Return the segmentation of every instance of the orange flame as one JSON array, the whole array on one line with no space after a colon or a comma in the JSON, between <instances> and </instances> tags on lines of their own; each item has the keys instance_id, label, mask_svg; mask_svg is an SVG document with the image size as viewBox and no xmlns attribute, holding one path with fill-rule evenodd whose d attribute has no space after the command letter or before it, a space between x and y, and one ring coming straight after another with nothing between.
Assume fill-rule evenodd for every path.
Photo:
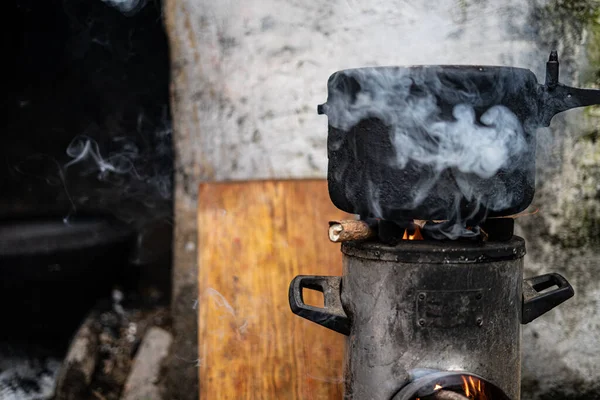
<instances>
[{"instance_id":1,"label":"orange flame","mask_svg":"<svg viewBox=\"0 0 600 400\"><path fill-rule=\"evenodd\" d=\"M414 224L414 233L410 234L408 229L405 230L402 239L405 240L424 240L423 235L422 237L421 231L419 225Z\"/></svg>"},{"instance_id":2,"label":"orange flame","mask_svg":"<svg viewBox=\"0 0 600 400\"><path fill-rule=\"evenodd\" d=\"M466 376L462 376L463 383L462 388L466 397L473 400L489 400L485 392L484 387L481 380L471 376L467 377Z\"/></svg>"},{"instance_id":3,"label":"orange flame","mask_svg":"<svg viewBox=\"0 0 600 400\"><path fill-rule=\"evenodd\" d=\"M450 389L445 389L440 383L436 383L432 390L435 392L442 390L450 390L454 392L461 390L463 395L470 400L491 400L486 391L484 382L479 379L472 376L461 375L462 385L459 390L458 386L454 386ZM416 398L415 400L420 400L420 398ZM427 398L431 398L428 395Z\"/></svg>"}]
</instances>

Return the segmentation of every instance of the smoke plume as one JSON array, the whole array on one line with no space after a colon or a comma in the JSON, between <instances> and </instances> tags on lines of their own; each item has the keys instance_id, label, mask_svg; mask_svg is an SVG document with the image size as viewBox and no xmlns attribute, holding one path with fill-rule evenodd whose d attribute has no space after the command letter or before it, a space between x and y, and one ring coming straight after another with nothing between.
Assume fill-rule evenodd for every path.
<instances>
[{"instance_id":1,"label":"smoke plume","mask_svg":"<svg viewBox=\"0 0 600 400\"><path fill-rule=\"evenodd\" d=\"M453 223L444 225L441 234L453 239L478 233L466 229L465 222L470 216L461 215L460 204L465 200L476 204L473 213L485 210L501 210L515 200L513 191L507 190L496 176L500 171L513 171L520 167L530 149L521 121L509 108L494 104L494 96L499 97L504 89L500 86L496 93L478 93L475 83L465 82L466 89L457 88L440 78L438 66L418 68L368 68L349 70L333 75L329 83L329 97L322 110L327 114L330 126L347 133L366 120L379 120L387 129L389 147L377 139L370 140L359 135L378 134L367 130L358 132L351 140L344 135L330 135L329 152L339 152L343 145L353 147L354 155L346 158L357 157L358 148L365 147L364 153L372 165L379 164L390 170L404 171L412 176L413 185L404 189L402 196L394 200L396 209L409 210L416 209L432 196L450 200L453 210L447 210ZM382 191L381 182L369 182L365 183L370 198L369 211L372 217L379 218L386 204L381 204ZM494 196L479 195L489 190L489 184L494 185ZM439 98L448 99L451 106L440 104ZM449 183L447 171L452 171L453 182ZM348 165L337 165L342 171ZM363 178L369 174L361 171ZM491 104L482 110L483 104Z\"/></svg>"},{"instance_id":2,"label":"smoke plume","mask_svg":"<svg viewBox=\"0 0 600 400\"><path fill-rule=\"evenodd\" d=\"M138 135L145 139L141 141L130 135L110 137L98 127L88 130L96 135L86 134L76 136L67 147L65 151L70 160L63 165L65 185L71 190L74 201L72 213L77 212L78 203L96 208L105 209L127 220L145 220L170 216L170 202L172 194L172 163L170 146L171 132L169 121L165 115L162 127L144 123L144 119L141 115L138 127ZM103 137L102 141L92 136Z\"/></svg>"},{"instance_id":3,"label":"smoke plume","mask_svg":"<svg viewBox=\"0 0 600 400\"><path fill-rule=\"evenodd\" d=\"M142 9L146 4L148 0L101 0L104 2L119 10L119 11L128 16L134 15Z\"/></svg>"}]
</instances>

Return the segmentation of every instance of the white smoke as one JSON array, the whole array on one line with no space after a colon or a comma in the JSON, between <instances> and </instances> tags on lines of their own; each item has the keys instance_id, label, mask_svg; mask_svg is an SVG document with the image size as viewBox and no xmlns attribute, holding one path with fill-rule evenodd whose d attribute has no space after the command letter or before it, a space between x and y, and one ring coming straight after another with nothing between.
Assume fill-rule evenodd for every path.
<instances>
[{"instance_id":1,"label":"white smoke","mask_svg":"<svg viewBox=\"0 0 600 400\"><path fill-rule=\"evenodd\" d=\"M65 168L87 161L92 161L91 167L98 171L100 179L104 178L109 173L123 174L132 173L139 178L139 176L135 170L132 160L138 155L137 148L126 148L118 154L112 154L106 157L102 156L97 142L87 136L83 135L74 138L66 149L66 154L74 159L65 164Z\"/></svg>"},{"instance_id":2,"label":"white smoke","mask_svg":"<svg viewBox=\"0 0 600 400\"><path fill-rule=\"evenodd\" d=\"M503 106L494 106L489 109L481 116L480 121L485 126L477 126L475 112L472 107L465 104L454 106L453 115L456 121L452 122L437 122L430 125L428 133L437 143L437 151L428 152L420 144L404 132L402 135L396 134L396 149L403 147L403 139L414 140L411 144L415 151L412 156L417 161L434 166L437 171L453 167L464 173L473 173L482 178L490 178L506 165L509 156L518 154L526 149L526 144L520 122L514 114L507 108Z\"/></svg>"},{"instance_id":3,"label":"white smoke","mask_svg":"<svg viewBox=\"0 0 600 400\"><path fill-rule=\"evenodd\" d=\"M345 75L359 78L361 87L354 100L349 96L333 96L326 106L330 125L347 132L360 121L367 118L377 118L391 128L396 151L397 168L404 168L410 160L433 166L436 171L454 167L465 173L473 173L483 178L489 178L504 166L510 155L516 155L526 150L526 145L521 124L513 112L503 106L493 106L480 117L481 124L477 123L473 107L467 104L458 104L453 111L454 121L439 121L440 110L433 93L425 93L419 97L410 94L413 82L418 86L424 86L427 78L427 86L441 86L435 73L425 73L419 76L404 69L384 69L368 68L360 70L350 70Z\"/></svg>"},{"instance_id":4,"label":"white smoke","mask_svg":"<svg viewBox=\"0 0 600 400\"><path fill-rule=\"evenodd\" d=\"M478 104L477 91L457 91L456 96L458 100L452 110L452 119L443 117L435 96L442 91L452 90L443 85L437 73L437 67L425 67L420 69L398 68L367 68L344 71L343 76L334 78L330 85L330 95L324 107L330 125L346 133L361 121L370 118L376 118L388 127L395 154L394 160L377 160L401 171L410 163L428 167L417 187L409 188L412 193L409 200L399 206L403 209L413 209L419 206L429 195L444 170L452 169L458 193L441 194L455 199L456 218L460 220L460 203L462 198L476 202L479 209L482 205L489 210L500 210L513 200L512 196L494 176L502 169L509 170L520 167L513 162L529 151L523 128L517 116L505 106L495 105L483 112L478 119L472 104ZM380 217L379 190L373 182L368 182L373 216ZM464 227L456 226L460 221L444 229L444 234L451 238L473 234ZM481 186L488 179L493 179L496 195L485 199L474 198L482 191ZM329 140L330 150L337 150L342 145L343 137L339 141ZM338 90L336 79L344 80Z\"/></svg>"},{"instance_id":5,"label":"white smoke","mask_svg":"<svg viewBox=\"0 0 600 400\"><path fill-rule=\"evenodd\" d=\"M168 126L153 132L154 140L151 146L142 144L138 146L132 137L121 136L113 137L110 141L106 140L102 141L102 146L89 135L77 135L67 147L65 153L72 159L65 163L60 170L65 189L69 186L73 190L69 193L72 209L66 219L77 212L78 205L103 209L113 213L124 220L131 220L137 218L142 224L149 219L165 217L170 211L169 201L172 195L172 168L168 156L169 146L165 143L170 136L170 130Z\"/></svg>"},{"instance_id":6,"label":"white smoke","mask_svg":"<svg viewBox=\"0 0 600 400\"><path fill-rule=\"evenodd\" d=\"M146 4L148 0L101 0L104 2L117 9L126 15L131 15L135 14L141 10Z\"/></svg>"},{"instance_id":7,"label":"white smoke","mask_svg":"<svg viewBox=\"0 0 600 400\"><path fill-rule=\"evenodd\" d=\"M158 144L154 150L156 154L149 155L139 150L135 143L125 137L116 137L111 141L118 147L116 151L112 151L107 154L103 155L97 142L87 135L79 135L73 139L66 149L66 154L73 159L64 165L64 170L67 171L76 167L78 175L84 176L96 173L97 180L121 186L122 194L131 194L138 189L142 195L153 197L157 195L163 199L171 198L170 166L166 167L162 170L154 168L152 164L157 162L154 158L163 156L165 149L161 148L162 144ZM170 132L158 132L157 135L170 135ZM135 166L139 165L141 169Z\"/></svg>"}]
</instances>

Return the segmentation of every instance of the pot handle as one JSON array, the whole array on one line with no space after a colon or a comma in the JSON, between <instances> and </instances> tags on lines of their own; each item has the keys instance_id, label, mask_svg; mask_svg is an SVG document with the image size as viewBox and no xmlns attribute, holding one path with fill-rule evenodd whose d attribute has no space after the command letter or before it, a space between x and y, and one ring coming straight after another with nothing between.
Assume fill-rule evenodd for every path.
<instances>
[{"instance_id":1,"label":"pot handle","mask_svg":"<svg viewBox=\"0 0 600 400\"><path fill-rule=\"evenodd\" d=\"M341 277L335 276L309 276L301 275L294 278L291 283L289 289L289 301L292 312L297 315L344 335L349 335L350 331L350 321L343 309L340 297L341 285ZM315 290L323 293L324 299L324 307L322 308L308 305L304 303L302 292L304 288Z\"/></svg>"},{"instance_id":2,"label":"pot handle","mask_svg":"<svg viewBox=\"0 0 600 400\"><path fill-rule=\"evenodd\" d=\"M540 86L541 91L540 96L542 102L540 112L540 126L549 126L553 116L561 112L574 108L600 104L600 90L574 88L562 84L558 82L559 70L559 65L557 51L551 51L546 69L546 77L545 84Z\"/></svg>"},{"instance_id":3,"label":"pot handle","mask_svg":"<svg viewBox=\"0 0 600 400\"><path fill-rule=\"evenodd\" d=\"M523 298L521 324L527 324L570 298L574 296L574 289L564 277L556 273L550 273L523 280ZM557 288L547 292L541 293L540 292L553 286L557 286Z\"/></svg>"}]
</instances>

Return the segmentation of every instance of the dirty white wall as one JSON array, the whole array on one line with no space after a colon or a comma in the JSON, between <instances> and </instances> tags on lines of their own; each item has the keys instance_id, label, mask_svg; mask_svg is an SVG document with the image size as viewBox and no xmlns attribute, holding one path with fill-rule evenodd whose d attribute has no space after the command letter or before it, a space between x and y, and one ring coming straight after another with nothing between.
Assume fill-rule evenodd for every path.
<instances>
[{"instance_id":1,"label":"dirty white wall","mask_svg":"<svg viewBox=\"0 0 600 400\"><path fill-rule=\"evenodd\" d=\"M510 64L541 69L546 61L537 56L535 42L518 34L526 22L528 2L523 0L463 6L455 0L431 2L378 0L374 1L340 0L324 1L254 0L196 1L181 1L173 15L182 22L178 28L178 45L187 64L174 74L188 74L187 87L178 94L184 97L176 105L183 120L178 121L181 128L195 126L201 121L202 132L185 132L187 150L180 152L182 165L201 165L194 173L199 176L217 180L254 178L326 176L326 117L316 116L316 105L325 102L327 78L336 70L363 66L456 63Z\"/></svg>"},{"instance_id":2,"label":"dirty white wall","mask_svg":"<svg viewBox=\"0 0 600 400\"><path fill-rule=\"evenodd\" d=\"M550 41L547 34L540 40L540 32L561 33L559 29L544 26L561 23L536 19L542 5L526 0L487 1L477 0L444 0L427 2L410 0L167 0L166 13L172 55L173 113L177 159L176 186L176 225L185 226L195 209L197 183L203 180L326 177L327 118L316 114L316 105L326 101L326 85L329 75L339 69L367 66L425 64L475 64L508 65L530 68L543 82L545 63L552 42L557 45L565 68L560 76L567 81L571 80L570 70L576 69L582 42L573 39L566 47L561 38ZM600 375L600 341L598 337L598 304L590 299L596 292L576 293L584 302L575 303L596 322L588 329L572 328L563 321L565 313L574 315L575 305L563 305L562 310L544 316L537 328L526 327L524 349L525 399L537 398L555 386L573 386L572 382L592 382L590 375ZM184 246L191 234L180 232L176 244L176 267L183 271L180 281L182 301L189 301L189 278L194 274L193 257ZM535 271L553 270L552 265L542 266L531 261ZM554 182L561 179L560 168L556 174L544 179ZM536 227L525 227L522 235L534 235ZM551 334L537 331L551 326ZM556 367L556 356L566 360ZM569 351L583 346L584 351ZM536 243L537 249L542 249L543 243ZM542 257L543 249L535 253ZM567 277L569 270L561 269Z\"/></svg>"}]
</instances>

